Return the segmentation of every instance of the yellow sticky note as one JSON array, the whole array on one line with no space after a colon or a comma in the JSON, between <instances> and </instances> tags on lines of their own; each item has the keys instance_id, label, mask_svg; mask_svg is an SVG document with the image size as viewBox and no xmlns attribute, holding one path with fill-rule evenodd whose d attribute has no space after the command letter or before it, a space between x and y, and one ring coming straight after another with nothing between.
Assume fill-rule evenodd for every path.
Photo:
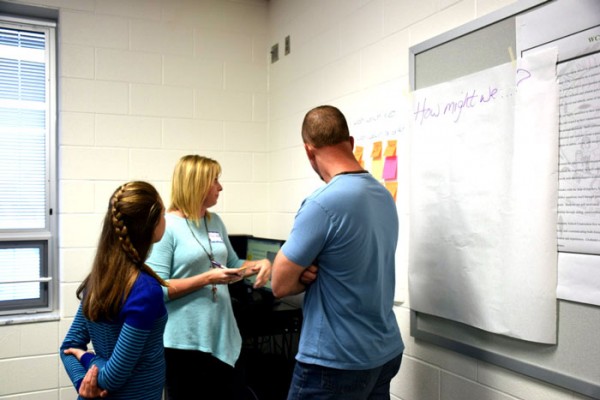
<instances>
[{"instance_id":1,"label":"yellow sticky note","mask_svg":"<svg viewBox=\"0 0 600 400\"><path fill-rule=\"evenodd\" d=\"M372 151L371 156L373 159L377 159L381 158L382 150L382 143L379 141L373 143L373 147Z\"/></svg>"},{"instance_id":2,"label":"yellow sticky note","mask_svg":"<svg viewBox=\"0 0 600 400\"><path fill-rule=\"evenodd\" d=\"M363 153L364 149L362 146L355 146L354 151L354 155L357 161L360 163L362 162Z\"/></svg>"},{"instance_id":3,"label":"yellow sticky note","mask_svg":"<svg viewBox=\"0 0 600 400\"><path fill-rule=\"evenodd\" d=\"M396 145L397 141L395 140L389 140L387 143L386 150L385 148L384 155L386 157L391 157L396 155Z\"/></svg>"},{"instance_id":4,"label":"yellow sticky note","mask_svg":"<svg viewBox=\"0 0 600 400\"><path fill-rule=\"evenodd\" d=\"M391 194L395 201L396 199L398 183L395 181L387 181L383 184L386 188Z\"/></svg>"},{"instance_id":5,"label":"yellow sticky note","mask_svg":"<svg viewBox=\"0 0 600 400\"><path fill-rule=\"evenodd\" d=\"M383 160L381 158L377 159L374 159L371 166L371 173L377 180L381 180L383 175L383 170L384 164Z\"/></svg>"}]
</instances>

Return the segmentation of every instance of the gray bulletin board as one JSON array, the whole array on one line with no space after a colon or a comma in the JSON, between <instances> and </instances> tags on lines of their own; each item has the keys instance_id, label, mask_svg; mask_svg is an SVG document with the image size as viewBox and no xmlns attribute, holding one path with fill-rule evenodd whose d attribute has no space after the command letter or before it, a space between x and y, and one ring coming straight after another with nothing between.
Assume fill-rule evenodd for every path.
<instances>
[{"instance_id":1,"label":"gray bulletin board","mask_svg":"<svg viewBox=\"0 0 600 400\"><path fill-rule=\"evenodd\" d=\"M412 91L427 87L512 61L532 48L546 46L553 41L591 29L600 29L600 0L523 0L496 12L410 48L410 82ZM558 339L556 345L538 344L491 333L453 321L411 310L411 334L415 339L429 342L451 350L573 391L600 400L600 307L567 301L558 300ZM536 25L542 33L523 39L518 36L517 20L526 15L530 15L529 23Z\"/></svg>"}]
</instances>

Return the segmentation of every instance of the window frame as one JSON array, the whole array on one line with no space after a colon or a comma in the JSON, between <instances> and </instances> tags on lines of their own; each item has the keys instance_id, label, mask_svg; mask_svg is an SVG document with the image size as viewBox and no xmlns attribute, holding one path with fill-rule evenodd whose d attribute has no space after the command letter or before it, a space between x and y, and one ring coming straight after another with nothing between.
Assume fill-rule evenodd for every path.
<instances>
[{"instance_id":1,"label":"window frame","mask_svg":"<svg viewBox=\"0 0 600 400\"><path fill-rule=\"evenodd\" d=\"M43 320L55 320L59 318L58 312L59 298L58 237L58 209L57 205L58 191L57 171L58 167L57 156L58 152L57 139L58 92L57 33L57 23L53 20L0 14L0 26L11 29L32 31L45 33L47 50L45 60L47 67L47 96L48 108L46 138L46 189L47 209L45 215L45 229L0 230L0 248L8 248L37 247L42 249L40 272L40 297L36 299L5 301L0 301L0 325L29 322Z\"/></svg>"}]
</instances>

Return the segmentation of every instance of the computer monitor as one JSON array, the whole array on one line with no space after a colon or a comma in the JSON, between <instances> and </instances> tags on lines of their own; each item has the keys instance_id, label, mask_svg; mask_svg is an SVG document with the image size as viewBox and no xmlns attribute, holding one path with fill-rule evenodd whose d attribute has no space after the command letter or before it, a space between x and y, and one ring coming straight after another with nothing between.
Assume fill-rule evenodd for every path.
<instances>
[{"instance_id":1,"label":"computer monitor","mask_svg":"<svg viewBox=\"0 0 600 400\"><path fill-rule=\"evenodd\" d=\"M253 237L251 235L243 234L232 234L228 236L229 240L238 258L242 259L246 259L247 247L247 242L249 237Z\"/></svg>"},{"instance_id":2,"label":"computer monitor","mask_svg":"<svg viewBox=\"0 0 600 400\"><path fill-rule=\"evenodd\" d=\"M247 238L246 245L246 260L252 260L269 259L272 263L274 260L277 253L284 242L283 240L272 239L253 237L252 236ZM256 274L245 279L248 284L252 285L256 279ZM269 279L264 288L271 291L271 283Z\"/></svg>"},{"instance_id":3,"label":"computer monitor","mask_svg":"<svg viewBox=\"0 0 600 400\"><path fill-rule=\"evenodd\" d=\"M274 239L255 237L251 235L243 234L234 234L229 236L231 244L239 258L251 260L258 260L266 258L273 262L278 251L285 241ZM256 279L256 275L243 280L240 285L236 284L230 285L229 289L235 305L234 310L239 309L240 305L246 306L250 303L256 302L256 295L260 294L261 303L274 300L270 281L262 288L254 291L252 287ZM293 296L287 296L281 301L295 308L302 308L304 296L304 292Z\"/></svg>"}]
</instances>

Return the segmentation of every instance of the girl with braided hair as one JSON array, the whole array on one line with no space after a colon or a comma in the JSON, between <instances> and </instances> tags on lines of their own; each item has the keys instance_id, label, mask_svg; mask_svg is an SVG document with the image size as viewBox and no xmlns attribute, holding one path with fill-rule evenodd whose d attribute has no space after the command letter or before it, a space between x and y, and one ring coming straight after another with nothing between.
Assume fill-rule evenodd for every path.
<instances>
[{"instance_id":1,"label":"girl with braided hair","mask_svg":"<svg viewBox=\"0 0 600 400\"><path fill-rule=\"evenodd\" d=\"M161 400L164 383L165 370L163 336L167 315L161 287L168 284L144 263L153 244L161 239L165 230L164 206L156 189L150 183L134 181L120 186L111 197L104 220L96 254L91 271L76 291L77 296L81 301L78 311L60 349L60 355L65 368L79 395L79 399L95 398ZM93 344L94 352L88 351L89 343Z\"/></svg>"}]
</instances>

